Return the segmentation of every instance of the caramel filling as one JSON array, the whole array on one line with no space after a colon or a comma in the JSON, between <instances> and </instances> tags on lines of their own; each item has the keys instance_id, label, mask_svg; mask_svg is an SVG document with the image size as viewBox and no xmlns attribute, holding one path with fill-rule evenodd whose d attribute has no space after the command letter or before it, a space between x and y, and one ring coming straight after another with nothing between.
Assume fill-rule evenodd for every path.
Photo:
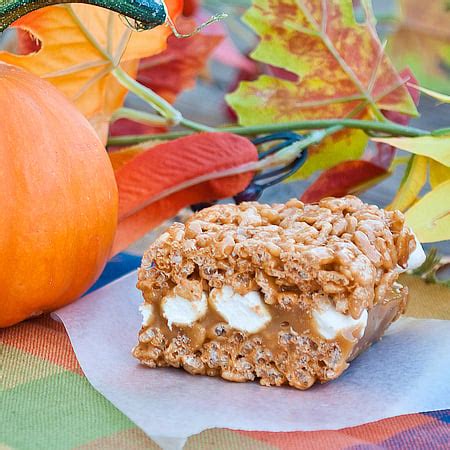
<instances>
[{"instance_id":1,"label":"caramel filling","mask_svg":"<svg viewBox=\"0 0 450 450\"><path fill-rule=\"evenodd\" d=\"M270 320L257 333L250 333L231 327L219 311L210 305L206 314L193 323L185 326L169 325L167 318L161 310L161 305L153 304L153 315L150 323L142 327L139 338L139 343L134 350L134 354L141 362L152 367L161 366L182 367L190 373L197 374L217 375L231 381L246 381L258 378L263 385L280 385L286 383L301 389L309 388L316 380L323 382L336 378L348 367L348 363L373 342L380 338L388 326L399 314L405 306L407 291L404 288L390 291L384 302L378 304L368 312L367 326L362 331L360 326L350 327L336 334L333 339L325 339L310 311L297 308L290 310L281 308L279 304L265 305Z\"/></svg>"}]
</instances>

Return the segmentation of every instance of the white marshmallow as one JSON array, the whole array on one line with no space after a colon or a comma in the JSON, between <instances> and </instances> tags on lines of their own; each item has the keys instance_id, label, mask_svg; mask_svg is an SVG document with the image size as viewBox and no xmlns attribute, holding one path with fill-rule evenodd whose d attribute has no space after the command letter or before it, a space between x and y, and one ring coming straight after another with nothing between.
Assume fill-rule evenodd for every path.
<instances>
[{"instance_id":1,"label":"white marshmallow","mask_svg":"<svg viewBox=\"0 0 450 450\"><path fill-rule=\"evenodd\" d=\"M337 335L350 332L356 331L359 333L354 337L361 338L363 335L367 325L368 315L367 309L363 311L359 319L354 319L349 315L343 314L337 311L329 301L321 300L323 301L318 302L312 313L313 319L315 323L318 334L319 333L326 339L334 339Z\"/></svg>"},{"instance_id":2,"label":"white marshmallow","mask_svg":"<svg viewBox=\"0 0 450 450\"><path fill-rule=\"evenodd\" d=\"M271 320L271 316L264 304L260 293L256 291L251 291L244 295L237 294L230 286L225 286L220 289L217 288L212 290L209 299L211 305L227 322L230 326L238 330L249 333L255 333L262 330Z\"/></svg>"},{"instance_id":3,"label":"white marshmallow","mask_svg":"<svg viewBox=\"0 0 450 450\"><path fill-rule=\"evenodd\" d=\"M406 270L411 270L419 268L425 261L426 257L426 255L420 242L415 234L414 233L414 237L416 242L416 248L411 254L408 259L407 266Z\"/></svg>"},{"instance_id":4,"label":"white marshmallow","mask_svg":"<svg viewBox=\"0 0 450 450\"><path fill-rule=\"evenodd\" d=\"M397 270L399 273L403 273L407 271L416 269L422 265L426 259L426 255L421 244L415 234L413 232L416 243L416 247L414 251L410 254L405 268L401 267L402 266L397 266Z\"/></svg>"},{"instance_id":5,"label":"white marshmallow","mask_svg":"<svg viewBox=\"0 0 450 450\"><path fill-rule=\"evenodd\" d=\"M207 311L208 306L206 294L203 292L200 299L192 300L187 299L178 295L165 297L161 303L162 316L167 320L169 328L172 329L172 325L181 326L191 326L198 320L204 317Z\"/></svg>"},{"instance_id":6,"label":"white marshmallow","mask_svg":"<svg viewBox=\"0 0 450 450\"><path fill-rule=\"evenodd\" d=\"M152 304L144 303L143 303L139 306L139 310L141 314L143 319L142 322L142 326L149 326L153 320L154 314L154 308Z\"/></svg>"}]
</instances>

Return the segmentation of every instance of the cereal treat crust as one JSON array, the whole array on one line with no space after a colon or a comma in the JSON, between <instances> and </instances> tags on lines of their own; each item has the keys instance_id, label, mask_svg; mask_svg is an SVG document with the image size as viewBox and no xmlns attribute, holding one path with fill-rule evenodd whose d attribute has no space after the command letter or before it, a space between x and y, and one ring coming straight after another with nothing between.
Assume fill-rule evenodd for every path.
<instances>
[{"instance_id":1,"label":"cereal treat crust","mask_svg":"<svg viewBox=\"0 0 450 450\"><path fill-rule=\"evenodd\" d=\"M232 381L247 381L257 379L263 385L289 385L305 390L317 381L324 382L336 378L347 368L350 361L381 336L390 323L405 310L408 290L397 283L398 275L407 265L409 257L416 247L415 235L405 226L403 215L397 211L386 211L364 203L356 197L348 196L343 198L325 198L317 204L306 204L294 199L284 204L269 205L252 202L235 205L216 205L194 214L185 224L175 223L153 243L145 254L138 275L137 287L142 291L144 299L141 309L144 319L133 355L148 367L166 366L181 367L190 373L217 376Z\"/></svg>"}]
</instances>

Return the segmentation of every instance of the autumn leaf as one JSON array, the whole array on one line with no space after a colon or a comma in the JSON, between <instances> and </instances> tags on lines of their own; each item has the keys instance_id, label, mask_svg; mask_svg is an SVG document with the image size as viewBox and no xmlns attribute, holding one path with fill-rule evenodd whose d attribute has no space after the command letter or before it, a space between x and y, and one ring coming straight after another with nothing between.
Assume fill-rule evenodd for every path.
<instances>
[{"instance_id":1,"label":"autumn leaf","mask_svg":"<svg viewBox=\"0 0 450 450\"><path fill-rule=\"evenodd\" d=\"M256 161L258 157L256 148L248 139L228 133L201 133L161 144L154 147L133 158L116 172L116 178L119 190L119 224L113 249L114 253L119 252L150 230L174 215L182 208L191 204L219 199L233 196L247 187L253 176L251 172L225 177L221 173L226 170Z\"/></svg>"},{"instance_id":2,"label":"autumn leaf","mask_svg":"<svg viewBox=\"0 0 450 450\"><path fill-rule=\"evenodd\" d=\"M415 106L405 86L405 82L394 69L384 52L371 23L370 10L365 23L357 23L353 15L352 0L256 0L243 19L260 35L261 41L252 55L254 59L289 70L299 77L295 82L263 74L256 82L242 82L237 91L227 97L227 101L237 113L241 124L246 125L298 120L355 117L373 117L383 120L382 110L398 112L411 115L417 115ZM360 158L367 142L365 135L361 131L349 130L340 134L341 139L346 140L349 145L344 152L333 152L336 144L345 147L336 135L322 145L312 149L311 158L299 174L307 174L318 169L332 166L341 161ZM319 152L327 152L316 165L312 159ZM332 161L327 164L328 156L336 153Z\"/></svg>"},{"instance_id":3,"label":"autumn leaf","mask_svg":"<svg viewBox=\"0 0 450 450\"><path fill-rule=\"evenodd\" d=\"M372 139L372 141L385 143L400 149L413 153L413 154L425 156L434 160L446 166L450 166L450 136L433 136L412 137L375 138Z\"/></svg>"},{"instance_id":4,"label":"autumn leaf","mask_svg":"<svg viewBox=\"0 0 450 450\"><path fill-rule=\"evenodd\" d=\"M123 148L118 150L110 151L108 153L113 169L116 172L128 163L137 156L153 147L165 142L160 140L153 140L144 144L139 144L135 146Z\"/></svg>"},{"instance_id":5,"label":"autumn leaf","mask_svg":"<svg viewBox=\"0 0 450 450\"><path fill-rule=\"evenodd\" d=\"M416 202L423 187L424 187L427 180L427 171L428 159L423 156L415 155L410 159L400 186L392 202L387 209L405 211Z\"/></svg>"},{"instance_id":6,"label":"autumn leaf","mask_svg":"<svg viewBox=\"0 0 450 450\"><path fill-rule=\"evenodd\" d=\"M41 48L36 52L26 55L17 55L6 52L0 52L0 60L12 64L22 67L50 81L68 97L91 122L105 142L109 121L112 113L122 105L127 92L116 80L112 74L115 67L119 66L134 77L137 72L139 59L165 50L167 37L172 33L169 28L162 26L140 33L135 33L123 24L118 14L104 9L83 4L53 6L34 11L17 21L14 25L28 31L41 42ZM168 0L167 3L172 16L176 16L181 10L182 0Z\"/></svg>"},{"instance_id":7,"label":"autumn leaf","mask_svg":"<svg viewBox=\"0 0 450 450\"><path fill-rule=\"evenodd\" d=\"M410 224L422 242L433 242L450 238L449 218L450 212L448 195L450 195L448 186L450 182L450 136L424 136L415 138L375 138L376 142L382 142L413 153L408 165L401 184L392 202L388 209L399 209L406 212ZM421 192L427 181L427 169L429 165L430 181L432 190L423 197L419 198ZM435 203L441 201L443 205Z\"/></svg>"},{"instance_id":8,"label":"autumn leaf","mask_svg":"<svg viewBox=\"0 0 450 450\"><path fill-rule=\"evenodd\" d=\"M395 32L389 37L387 50L398 67L410 66L421 85L441 92L445 94L450 94L450 80L449 76L450 64L450 10L448 0L433 0L425 3L421 0L400 0L401 17L400 22Z\"/></svg>"},{"instance_id":9,"label":"autumn leaf","mask_svg":"<svg viewBox=\"0 0 450 450\"><path fill-rule=\"evenodd\" d=\"M376 152L370 157L369 161L388 170L395 156L396 152L396 148L386 143L376 142L375 145ZM416 85L417 81L412 72L408 67L400 72L400 75L402 79L408 80L407 88L416 106L419 104L420 96L419 92L412 84ZM411 117L405 114L394 111L383 111L383 114L387 119L392 121L401 125L408 125L410 121Z\"/></svg>"},{"instance_id":10,"label":"autumn leaf","mask_svg":"<svg viewBox=\"0 0 450 450\"><path fill-rule=\"evenodd\" d=\"M353 193L359 193L372 187L390 175L389 169L396 152L396 148L386 143L376 142L374 151L365 156L367 160L349 161L345 161L323 172L304 193L301 199L307 202L317 201L321 198L328 196L342 196ZM394 111L383 111L383 114L391 121L404 125L409 123L410 117L404 114ZM419 92L408 83L407 87L416 106L419 101ZM402 78L417 82L409 69L405 69L401 73ZM326 164L329 163L326 159L328 156L326 151L322 151L316 155L323 158ZM442 171L436 170L436 178L442 177ZM400 189L401 194L405 194L407 186L404 186L404 190ZM335 153L332 151L329 157L332 159ZM425 180L426 178L426 164L425 166ZM340 151L345 152L345 147ZM415 201L416 197L412 200Z\"/></svg>"},{"instance_id":11,"label":"autumn leaf","mask_svg":"<svg viewBox=\"0 0 450 450\"><path fill-rule=\"evenodd\" d=\"M450 167L448 167L435 161L430 159L429 162L429 178L430 184L433 189L442 183L450 179Z\"/></svg>"},{"instance_id":12,"label":"autumn leaf","mask_svg":"<svg viewBox=\"0 0 450 450\"><path fill-rule=\"evenodd\" d=\"M405 214L407 223L414 231L421 242L434 242L446 240L450 238L450 179L429 192L409 209Z\"/></svg>"},{"instance_id":13,"label":"autumn leaf","mask_svg":"<svg viewBox=\"0 0 450 450\"><path fill-rule=\"evenodd\" d=\"M368 161L359 160L357 161L347 161L339 164L323 172L315 182L310 186L306 190L300 199L307 203L316 202L325 197L330 196L341 197L350 194L357 194L363 190L367 189L368 185L377 183L387 176L389 172L382 168Z\"/></svg>"},{"instance_id":14,"label":"autumn leaf","mask_svg":"<svg viewBox=\"0 0 450 450\"><path fill-rule=\"evenodd\" d=\"M401 184L392 202L389 206L390 209L399 209L403 211L415 204L419 197L419 195L427 180L427 170L429 164L430 170L430 183L433 189L448 179L450 172L450 136L422 136L414 138L403 137L393 138L374 138L373 141L384 143L409 152L413 153L405 173ZM426 215L426 210L422 212Z\"/></svg>"},{"instance_id":15,"label":"autumn leaf","mask_svg":"<svg viewBox=\"0 0 450 450\"><path fill-rule=\"evenodd\" d=\"M363 131L346 129L325 138L320 144L313 146L308 149L308 157L305 163L300 170L289 179L291 181L307 178L315 172L333 167L343 162L355 160L361 157L366 147L368 140L367 136Z\"/></svg>"}]
</instances>

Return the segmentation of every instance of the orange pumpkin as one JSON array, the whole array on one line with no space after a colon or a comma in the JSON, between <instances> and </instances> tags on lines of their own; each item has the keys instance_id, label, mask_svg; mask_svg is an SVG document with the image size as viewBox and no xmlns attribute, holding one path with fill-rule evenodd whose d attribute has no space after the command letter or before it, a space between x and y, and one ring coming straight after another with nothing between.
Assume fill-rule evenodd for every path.
<instances>
[{"instance_id":1,"label":"orange pumpkin","mask_svg":"<svg viewBox=\"0 0 450 450\"><path fill-rule=\"evenodd\" d=\"M16 67L0 63L0 184L0 327L12 325L28 317L57 308L74 300L86 291L99 276L109 256L116 229L118 200L115 178L107 153L90 124L72 104L49 83Z\"/></svg>"}]
</instances>

